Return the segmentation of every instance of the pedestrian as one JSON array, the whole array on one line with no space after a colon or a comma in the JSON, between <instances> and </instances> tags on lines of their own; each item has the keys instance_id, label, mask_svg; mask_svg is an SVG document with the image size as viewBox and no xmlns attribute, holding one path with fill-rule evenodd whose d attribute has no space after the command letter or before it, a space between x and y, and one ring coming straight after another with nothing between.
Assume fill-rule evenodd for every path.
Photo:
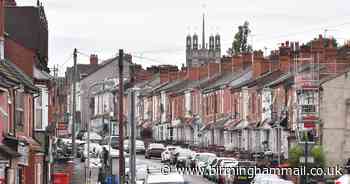
<instances>
[{"instance_id":1,"label":"pedestrian","mask_svg":"<svg viewBox=\"0 0 350 184\"><path fill-rule=\"evenodd\" d=\"M103 161L105 169L107 167L109 154L108 149L107 151L106 147L103 147L103 156L102 154L103 158Z\"/></svg>"}]
</instances>

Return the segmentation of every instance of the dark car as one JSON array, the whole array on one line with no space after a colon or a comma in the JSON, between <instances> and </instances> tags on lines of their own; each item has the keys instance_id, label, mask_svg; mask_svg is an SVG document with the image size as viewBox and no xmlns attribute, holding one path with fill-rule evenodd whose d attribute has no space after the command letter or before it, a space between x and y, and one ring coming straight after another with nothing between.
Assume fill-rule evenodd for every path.
<instances>
[{"instance_id":1,"label":"dark car","mask_svg":"<svg viewBox=\"0 0 350 184\"><path fill-rule=\"evenodd\" d=\"M159 144L153 143L149 145L145 152L145 158L148 159L152 157L154 157L161 158L161 154L164 150L165 152L165 148L163 144Z\"/></svg>"},{"instance_id":2,"label":"dark car","mask_svg":"<svg viewBox=\"0 0 350 184\"><path fill-rule=\"evenodd\" d=\"M191 159L194 152L188 149L179 149L177 153L176 154L176 167L185 167L189 166L189 163Z\"/></svg>"}]
</instances>

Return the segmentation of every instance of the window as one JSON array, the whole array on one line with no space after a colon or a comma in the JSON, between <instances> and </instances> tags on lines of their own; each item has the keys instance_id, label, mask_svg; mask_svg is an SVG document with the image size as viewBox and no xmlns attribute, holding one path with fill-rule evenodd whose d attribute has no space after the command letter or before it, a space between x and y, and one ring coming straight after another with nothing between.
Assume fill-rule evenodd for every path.
<instances>
[{"instance_id":1,"label":"window","mask_svg":"<svg viewBox=\"0 0 350 184\"><path fill-rule=\"evenodd\" d=\"M42 119L43 108L42 103L42 95L36 98L35 99L35 123L36 129L41 129L43 128Z\"/></svg>"},{"instance_id":2,"label":"window","mask_svg":"<svg viewBox=\"0 0 350 184\"><path fill-rule=\"evenodd\" d=\"M21 129L24 127L24 93L22 92L17 91L16 93L15 106L15 118L16 128Z\"/></svg>"}]
</instances>

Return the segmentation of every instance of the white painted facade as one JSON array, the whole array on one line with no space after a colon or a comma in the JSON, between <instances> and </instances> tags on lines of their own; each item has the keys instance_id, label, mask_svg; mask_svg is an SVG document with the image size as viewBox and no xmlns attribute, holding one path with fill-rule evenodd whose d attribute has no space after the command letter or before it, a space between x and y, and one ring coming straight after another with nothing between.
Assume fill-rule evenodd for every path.
<instances>
[{"instance_id":1,"label":"white painted facade","mask_svg":"<svg viewBox=\"0 0 350 184\"><path fill-rule=\"evenodd\" d=\"M37 88L38 86L40 93L40 95L39 96L35 98L34 108L35 110L34 114L35 128L36 131L45 131L45 130L48 125L48 114L49 100L48 89L46 86L42 85L36 85Z\"/></svg>"}]
</instances>

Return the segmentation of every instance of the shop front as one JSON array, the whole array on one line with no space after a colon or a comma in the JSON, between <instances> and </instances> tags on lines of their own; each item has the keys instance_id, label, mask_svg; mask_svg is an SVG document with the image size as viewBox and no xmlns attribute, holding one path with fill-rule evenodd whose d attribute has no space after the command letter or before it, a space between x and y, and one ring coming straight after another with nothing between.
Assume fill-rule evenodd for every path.
<instances>
[{"instance_id":1,"label":"shop front","mask_svg":"<svg viewBox=\"0 0 350 184\"><path fill-rule=\"evenodd\" d=\"M21 137L19 138L27 143L25 144L18 144L18 151L21 155L21 156L18 161L19 168L18 172L20 172L25 181L23 184L31 183L36 184L42 184L44 175L43 174L44 157L44 153L41 149L40 144L36 142L33 138L29 137Z\"/></svg>"}]
</instances>

